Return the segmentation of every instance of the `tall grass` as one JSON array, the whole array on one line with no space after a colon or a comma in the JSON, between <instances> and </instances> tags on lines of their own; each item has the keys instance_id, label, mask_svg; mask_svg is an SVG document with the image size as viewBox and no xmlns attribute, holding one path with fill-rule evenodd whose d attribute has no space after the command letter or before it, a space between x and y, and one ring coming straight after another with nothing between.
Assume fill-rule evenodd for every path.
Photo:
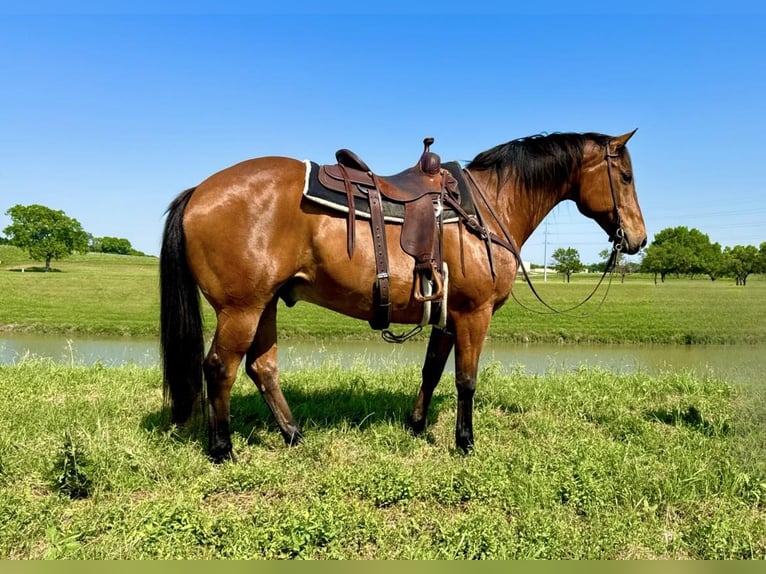
<instances>
[{"instance_id":1,"label":"tall grass","mask_svg":"<svg viewBox=\"0 0 766 574\"><path fill-rule=\"evenodd\" d=\"M204 431L176 432L162 412L159 369L63 366L33 360L16 366L0 366L0 391L6 402L0 427L0 557L9 558L135 559L140 558L593 558L766 558L766 485L763 420L754 421L748 397L724 381L682 373L618 375L601 370L502 375L493 365L482 372L476 402L476 452L466 458L453 450L455 399L451 376L437 390L426 438L414 438L402 426L416 392L417 369L378 373L360 365L345 371L329 363L319 370L283 373L283 389L307 435L304 444L287 449L252 383L238 380L232 402L236 464L211 465L204 455Z\"/></svg>"},{"instance_id":2,"label":"tall grass","mask_svg":"<svg viewBox=\"0 0 766 574\"><path fill-rule=\"evenodd\" d=\"M762 277L753 278L746 287L737 287L729 280L675 279L656 285L648 277L630 277L624 284L614 281L605 303L599 308L592 302L571 315L540 315L526 310L511 300L495 315L489 335L494 339L521 342L662 343L766 343L766 280ZM31 264L18 249L0 245L0 330L142 336L157 336L159 308L157 258L94 254L73 256L56 263L57 273L20 273L19 268ZM279 335L281 339L310 339L325 340L378 338L379 333L370 329L366 322L354 320L306 303L300 303L291 310L282 305L279 310ZM535 284L542 296L556 306L563 307L577 303L590 292L597 278L593 275L577 277L570 285L556 279ZM541 309L524 283L518 280L514 292L525 305ZM214 327L215 321L209 306L204 304L207 331Z\"/></svg>"}]
</instances>

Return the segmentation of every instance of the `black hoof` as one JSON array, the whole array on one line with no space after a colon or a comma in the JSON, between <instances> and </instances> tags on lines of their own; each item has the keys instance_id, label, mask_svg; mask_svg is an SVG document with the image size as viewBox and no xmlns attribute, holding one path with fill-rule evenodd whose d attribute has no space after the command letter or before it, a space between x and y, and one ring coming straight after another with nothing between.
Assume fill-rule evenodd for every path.
<instances>
[{"instance_id":1,"label":"black hoof","mask_svg":"<svg viewBox=\"0 0 766 574\"><path fill-rule=\"evenodd\" d=\"M473 452L474 446L473 436L456 435L456 447L462 454L467 455Z\"/></svg>"},{"instance_id":2,"label":"black hoof","mask_svg":"<svg viewBox=\"0 0 766 574\"><path fill-rule=\"evenodd\" d=\"M222 444L211 446L208 452L208 456L212 462L218 464L229 461L232 462L236 462L236 457L234 456L231 444Z\"/></svg>"},{"instance_id":3,"label":"black hoof","mask_svg":"<svg viewBox=\"0 0 766 574\"><path fill-rule=\"evenodd\" d=\"M287 446L297 446L303 439L303 435L300 429L295 428L288 432L281 432Z\"/></svg>"},{"instance_id":4,"label":"black hoof","mask_svg":"<svg viewBox=\"0 0 766 574\"><path fill-rule=\"evenodd\" d=\"M411 415L407 417L406 426L414 435L419 436L423 434L426 426L426 422L425 418L421 419L416 419Z\"/></svg>"},{"instance_id":5,"label":"black hoof","mask_svg":"<svg viewBox=\"0 0 766 574\"><path fill-rule=\"evenodd\" d=\"M211 461L216 464L220 464L225 462L229 462L236 463L236 458L232 451L227 452L229 453L209 453L208 456Z\"/></svg>"}]
</instances>

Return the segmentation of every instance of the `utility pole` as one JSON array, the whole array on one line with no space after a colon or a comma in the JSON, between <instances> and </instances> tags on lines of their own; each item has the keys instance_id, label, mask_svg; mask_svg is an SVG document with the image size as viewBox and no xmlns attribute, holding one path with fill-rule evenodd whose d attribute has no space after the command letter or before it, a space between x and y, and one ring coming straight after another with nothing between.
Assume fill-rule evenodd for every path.
<instances>
[{"instance_id":1,"label":"utility pole","mask_svg":"<svg viewBox=\"0 0 766 574\"><path fill-rule=\"evenodd\" d=\"M547 254L548 232L548 220L546 217L545 221L544 236L544 259L543 263L544 271L544 282L547 282Z\"/></svg>"}]
</instances>

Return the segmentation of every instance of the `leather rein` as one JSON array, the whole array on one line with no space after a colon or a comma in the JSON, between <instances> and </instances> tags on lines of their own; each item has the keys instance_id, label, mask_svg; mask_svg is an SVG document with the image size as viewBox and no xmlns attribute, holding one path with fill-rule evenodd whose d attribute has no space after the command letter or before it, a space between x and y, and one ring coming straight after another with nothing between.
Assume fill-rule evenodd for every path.
<instances>
[{"instance_id":1,"label":"leather rein","mask_svg":"<svg viewBox=\"0 0 766 574\"><path fill-rule=\"evenodd\" d=\"M490 242L495 243L505 248L513 254L530 289L537 299L549 311L541 311L531 308L520 301L511 290L511 295L520 306L532 312L540 314L559 314L568 313L580 307L589 301L595 294L608 274L611 276L603 297L593 312L597 311L604 302L608 293L618 257L623 248L625 234L618 206L616 193L612 177L611 159L620 156L616 153L611 153L607 142L605 156L610 192L613 202L614 216L617 223L617 228L614 235L611 239L613 243L612 249L604 271L592 292L582 301L566 309L557 309L545 301L537 291L523 263L520 252L515 241L487 199L481 187L469 170L465 167L463 170L491 216L502 232L503 237L498 236L481 225L480 236L487 241L490 264L492 260ZM587 317L593 313L586 315L578 315L578 317Z\"/></svg>"}]
</instances>

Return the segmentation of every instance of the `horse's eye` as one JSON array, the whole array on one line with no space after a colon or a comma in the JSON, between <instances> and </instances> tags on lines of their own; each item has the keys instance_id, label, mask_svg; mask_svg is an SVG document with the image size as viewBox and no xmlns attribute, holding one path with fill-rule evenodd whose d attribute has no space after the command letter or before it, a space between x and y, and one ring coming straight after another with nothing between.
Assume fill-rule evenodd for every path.
<instances>
[{"instance_id":1,"label":"horse's eye","mask_svg":"<svg viewBox=\"0 0 766 574\"><path fill-rule=\"evenodd\" d=\"M622 172L621 175L622 182L627 185L631 183L633 178L631 173Z\"/></svg>"}]
</instances>

